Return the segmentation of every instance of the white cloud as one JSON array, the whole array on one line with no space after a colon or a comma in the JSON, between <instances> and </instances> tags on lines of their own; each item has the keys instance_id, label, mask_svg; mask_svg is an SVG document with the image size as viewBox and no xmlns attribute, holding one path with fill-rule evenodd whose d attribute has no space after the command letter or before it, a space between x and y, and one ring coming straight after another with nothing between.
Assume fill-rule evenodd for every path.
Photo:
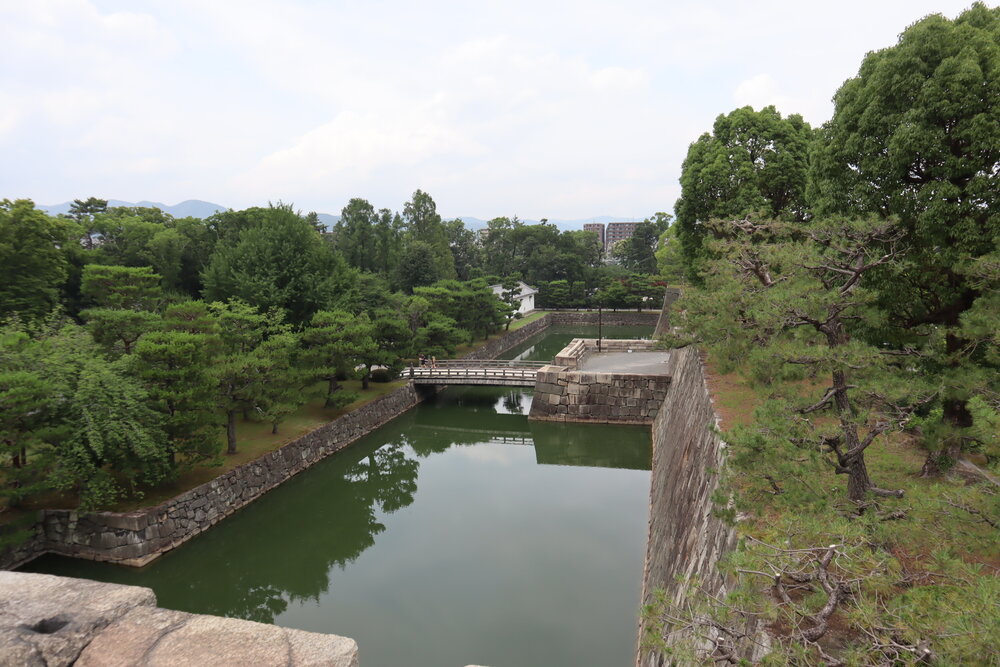
<instances>
[{"instance_id":1,"label":"white cloud","mask_svg":"<svg viewBox=\"0 0 1000 667\"><path fill-rule=\"evenodd\" d=\"M815 125L828 119L836 86L857 70L865 51L890 45L905 26L931 10L955 15L969 0L848 0L835 6L776 0L742 3L719 0L627 0L614 6L595 0L581 0L571 5L522 0L495 3L423 2L332 3L274 0L176 0L170 3L117 4L113 12L104 0L0 1L0 145L18 160L0 162L1 196L30 196L46 204L89 195L172 201L195 197L239 207L282 198L304 208L336 213L352 195L368 197L377 205L398 208L417 186L433 194L443 214L565 218L609 214L639 217L672 207L678 193L677 179L688 144L733 106L775 104L783 114L800 113Z\"/></svg>"}]
</instances>

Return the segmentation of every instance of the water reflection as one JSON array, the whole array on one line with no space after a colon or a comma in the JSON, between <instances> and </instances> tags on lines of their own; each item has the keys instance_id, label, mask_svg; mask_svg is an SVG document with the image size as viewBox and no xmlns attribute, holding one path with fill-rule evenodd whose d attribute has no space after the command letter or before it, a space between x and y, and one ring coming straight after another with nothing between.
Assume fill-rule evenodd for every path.
<instances>
[{"instance_id":1,"label":"water reflection","mask_svg":"<svg viewBox=\"0 0 1000 667\"><path fill-rule=\"evenodd\" d=\"M268 494L270 502L253 504L251 512L241 512L149 566L139 570L100 563L85 563L50 555L36 560L23 569L135 585L155 585L159 604L164 607L270 623L294 601L317 600L329 591L331 567L344 568L375 544L375 538L386 530L380 518L408 506L414 501L419 462L407 453L405 437L390 443L350 449L329 460L333 468L328 476L299 476Z\"/></svg>"},{"instance_id":2,"label":"water reflection","mask_svg":"<svg viewBox=\"0 0 1000 667\"><path fill-rule=\"evenodd\" d=\"M581 437L579 425L550 422L528 422L538 464L644 470L651 470L651 442L648 436L648 427L619 425L587 425L586 437Z\"/></svg>"}]
</instances>

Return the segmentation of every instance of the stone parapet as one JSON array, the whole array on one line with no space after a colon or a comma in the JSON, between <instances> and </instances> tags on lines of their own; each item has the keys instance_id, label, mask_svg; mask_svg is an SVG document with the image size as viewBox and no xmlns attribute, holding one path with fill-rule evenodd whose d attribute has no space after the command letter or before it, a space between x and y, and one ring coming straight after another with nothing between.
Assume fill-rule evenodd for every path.
<instances>
[{"instance_id":1,"label":"stone parapet","mask_svg":"<svg viewBox=\"0 0 1000 667\"><path fill-rule=\"evenodd\" d=\"M46 667L92 667L114 665L239 665L298 667L358 667L358 648L355 641L346 637L302 631L236 619L200 615L157 608L152 589L41 574L0 572L0 664Z\"/></svg>"},{"instance_id":2,"label":"stone parapet","mask_svg":"<svg viewBox=\"0 0 1000 667\"><path fill-rule=\"evenodd\" d=\"M565 367L572 370L583 368L586 362L593 354L604 353L643 351L655 350L655 342L651 340L639 339L599 339L575 338L556 355L553 361L553 365Z\"/></svg>"}]
</instances>

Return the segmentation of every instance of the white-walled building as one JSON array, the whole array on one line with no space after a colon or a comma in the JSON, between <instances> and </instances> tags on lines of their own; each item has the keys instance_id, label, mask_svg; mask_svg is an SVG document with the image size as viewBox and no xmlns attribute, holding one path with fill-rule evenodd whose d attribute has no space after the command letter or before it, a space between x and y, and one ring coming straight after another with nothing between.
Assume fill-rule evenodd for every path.
<instances>
[{"instance_id":1,"label":"white-walled building","mask_svg":"<svg viewBox=\"0 0 1000 667\"><path fill-rule=\"evenodd\" d=\"M522 281L518 281L519 292L516 297L520 302L520 306L517 312L525 314L535 309L534 302L538 290L528 285ZM498 298L502 298L503 288L501 284L490 285L490 288Z\"/></svg>"}]
</instances>

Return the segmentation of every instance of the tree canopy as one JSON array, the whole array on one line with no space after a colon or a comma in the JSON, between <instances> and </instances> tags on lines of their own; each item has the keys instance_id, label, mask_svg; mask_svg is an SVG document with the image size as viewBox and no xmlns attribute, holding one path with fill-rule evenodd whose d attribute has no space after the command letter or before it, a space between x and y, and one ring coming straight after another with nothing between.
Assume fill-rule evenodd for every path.
<instances>
[{"instance_id":1,"label":"tree canopy","mask_svg":"<svg viewBox=\"0 0 1000 667\"><path fill-rule=\"evenodd\" d=\"M748 106L717 116L711 133L706 133L690 146L683 164L680 178L682 193L675 207L683 252L691 263L695 278L706 230L705 225L710 219L740 217L756 211L773 218L801 221L809 217L806 193L809 153L813 130L797 113L784 118L772 105L757 111Z\"/></svg>"}]
</instances>

